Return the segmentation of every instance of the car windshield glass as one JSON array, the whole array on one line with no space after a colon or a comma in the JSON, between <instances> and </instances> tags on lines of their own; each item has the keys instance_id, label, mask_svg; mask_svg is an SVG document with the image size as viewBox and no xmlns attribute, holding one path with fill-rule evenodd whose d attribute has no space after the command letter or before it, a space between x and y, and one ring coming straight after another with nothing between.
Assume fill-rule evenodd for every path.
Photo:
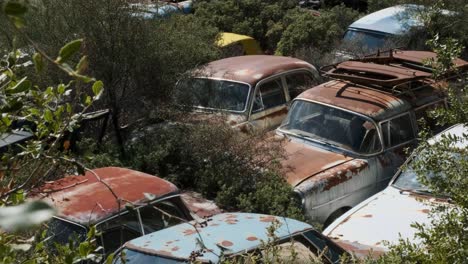
<instances>
[{"instance_id":1,"label":"car windshield glass","mask_svg":"<svg viewBox=\"0 0 468 264\"><path fill-rule=\"evenodd\" d=\"M343 39L345 43L349 43L351 45L357 45L360 47L364 47L370 50L375 50L379 48L383 48L385 45L388 37L382 34L377 34L369 32L364 31L352 30L348 30L345 34Z\"/></svg>"},{"instance_id":2,"label":"car windshield glass","mask_svg":"<svg viewBox=\"0 0 468 264\"><path fill-rule=\"evenodd\" d=\"M295 100L287 117L280 128L284 132L315 141L322 144L331 145L358 153L365 154L371 154L381 150L382 146L377 130L373 122L355 114L332 107L302 100Z\"/></svg>"},{"instance_id":3,"label":"car windshield glass","mask_svg":"<svg viewBox=\"0 0 468 264\"><path fill-rule=\"evenodd\" d=\"M235 82L220 80L196 78L186 80L179 82L179 89L187 95L187 98L179 98L186 102L181 103L198 107L221 110L240 112L246 111L245 110L249 92L249 85Z\"/></svg>"},{"instance_id":4,"label":"car windshield glass","mask_svg":"<svg viewBox=\"0 0 468 264\"><path fill-rule=\"evenodd\" d=\"M162 264L168 264L189 263L184 261L165 258L136 251L128 249L123 249L121 253L115 257L114 262L114 264L124 264L122 263L129 264L151 264L155 263Z\"/></svg>"},{"instance_id":5,"label":"car windshield glass","mask_svg":"<svg viewBox=\"0 0 468 264\"><path fill-rule=\"evenodd\" d=\"M397 188L403 190L415 191L420 192L430 192L429 187L423 184L418 176L418 171L412 165L420 160L424 162L424 158L425 154L424 151L415 156L408 162L406 168L402 169L400 173L392 185ZM428 180L435 177L444 177L444 174L437 174L431 171L424 172L424 174ZM462 158L459 155L454 153L452 157L457 160ZM446 161L450 163L454 161L452 161ZM464 158L468 159L468 157Z\"/></svg>"},{"instance_id":6,"label":"car windshield glass","mask_svg":"<svg viewBox=\"0 0 468 264\"><path fill-rule=\"evenodd\" d=\"M64 244L68 243L70 239L75 239L76 237L77 241L82 241L86 238L87 230L81 226L72 223L56 218L52 218L52 220L48 223L48 227L47 232L48 242L52 244L55 243Z\"/></svg>"}]
</instances>

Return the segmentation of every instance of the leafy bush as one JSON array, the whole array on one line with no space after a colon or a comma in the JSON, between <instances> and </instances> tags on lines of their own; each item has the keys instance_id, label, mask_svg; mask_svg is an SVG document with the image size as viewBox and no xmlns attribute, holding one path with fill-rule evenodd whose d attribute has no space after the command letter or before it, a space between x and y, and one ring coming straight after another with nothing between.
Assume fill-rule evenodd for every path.
<instances>
[{"instance_id":1,"label":"leafy bush","mask_svg":"<svg viewBox=\"0 0 468 264\"><path fill-rule=\"evenodd\" d=\"M329 10L322 10L319 15L314 15L313 13L300 11L290 12L286 15L283 21L284 30L280 39L276 53L282 55L294 55L296 51L302 48L314 48L323 52L331 51L340 41L348 26L359 17L359 12L346 7L344 5L336 6Z\"/></svg>"},{"instance_id":2,"label":"leafy bush","mask_svg":"<svg viewBox=\"0 0 468 264\"><path fill-rule=\"evenodd\" d=\"M201 193L206 197L215 200L223 209L282 215L303 219L294 194L292 188L278 172L279 166L275 161L278 156L282 155L279 143L265 144L261 141L262 135L250 137L241 134L225 124L161 123L133 133L133 137L129 141L127 160L122 160L123 164L129 167L165 178L183 189L191 189ZM97 154L98 160L109 155Z\"/></svg>"}]
</instances>

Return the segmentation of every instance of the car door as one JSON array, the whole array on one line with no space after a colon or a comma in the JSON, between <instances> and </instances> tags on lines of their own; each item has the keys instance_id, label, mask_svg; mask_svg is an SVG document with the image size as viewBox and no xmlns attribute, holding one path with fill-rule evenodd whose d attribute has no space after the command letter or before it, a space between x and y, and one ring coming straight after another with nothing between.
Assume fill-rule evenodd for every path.
<instances>
[{"instance_id":1,"label":"car door","mask_svg":"<svg viewBox=\"0 0 468 264\"><path fill-rule=\"evenodd\" d=\"M288 103L285 90L284 79L280 76L263 80L257 84L254 94L252 105L249 117L249 123L253 126L254 130L267 130L272 129L280 125L283 119L286 117L288 109L287 103Z\"/></svg>"},{"instance_id":2,"label":"car door","mask_svg":"<svg viewBox=\"0 0 468 264\"><path fill-rule=\"evenodd\" d=\"M380 122L384 147L384 151L381 156L378 157L378 161L380 168L380 173L377 173L376 186L378 190L385 188L390 180L401 165L403 164L407 157L406 148L414 148L416 144L416 125L412 117L411 113L407 112L400 115L393 117L390 119Z\"/></svg>"}]
</instances>

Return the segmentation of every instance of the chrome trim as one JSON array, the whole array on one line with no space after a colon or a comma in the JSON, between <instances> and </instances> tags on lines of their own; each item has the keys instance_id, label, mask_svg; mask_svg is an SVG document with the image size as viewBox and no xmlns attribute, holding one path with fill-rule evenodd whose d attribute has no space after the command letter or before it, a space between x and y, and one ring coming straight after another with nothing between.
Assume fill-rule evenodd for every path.
<instances>
[{"instance_id":1,"label":"chrome trim","mask_svg":"<svg viewBox=\"0 0 468 264\"><path fill-rule=\"evenodd\" d=\"M355 152L351 150L345 149L335 145L331 147L334 148L353 154L357 156L370 158L378 155L384 152L385 149L382 135L380 126L376 123L374 119L368 116L343 108L335 106L330 104L324 103L309 99L297 98L292 101L292 102L297 101L302 101L319 104L341 110L361 117L373 123L378 132L380 141L381 143L381 149L378 151L374 153L370 154L364 154ZM295 136L281 129L282 125L281 125L277 128L277 132L278 131L285 134ZM312 141L319 144L323 147L323 144L316 140L310 139L303 139L305 140Z\"/></svg>"}]
</instances>

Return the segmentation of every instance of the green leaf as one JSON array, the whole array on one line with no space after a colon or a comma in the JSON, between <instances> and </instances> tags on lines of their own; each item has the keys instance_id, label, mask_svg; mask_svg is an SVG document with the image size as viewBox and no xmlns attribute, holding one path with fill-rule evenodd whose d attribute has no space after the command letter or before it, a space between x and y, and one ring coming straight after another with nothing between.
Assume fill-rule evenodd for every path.
<instances>
[{"instance_id":1,"label":"green leaf","mask_svg":"<svg viewBox=\"0 0 468 264\"><path fill-rule=\"evenodd\" d=\"M99 97L101 94L103 90L103 82L101 81L97 81L93 83L92 90L95 96L95 97Z\"/></svg>"},{"instance_id":2,"label":"green leaf","mask_svg":"<svg viewBox=\"0 0 468 264\"><path fill-rule=\"evenodd\" d=\"M15 86L6 90L7 93L10 94L14 94L23 92L27 91L31 89L32 85L31 81L25 79L27 78L25 77L19 81Z\"/></svg>"},{"instance_id":3,"label":"green leaf","mask_svg":"<svg viewBox=\"0 0 468 264\"><path fill-rule=\"evenodd\" d=\"M39 53L35 53L33 56L33 60L35 67L36 71L39 73L43 71L44 67L44 61L43 56Z\"/></svg>"},{"instance_id":4,"label":"green leaf","mask_svg":"<svg viewBox=\"0 0 468 264\"><path fill-rule=\"evenodd\" d=\"M78 52L81 47L83 40L84 39L76 39L78 40L74 40L68 43L60 49L59 56L56 61L58 63L62 63L66 61L77 52Z\"/></svg>"},{"instance_id":5,"label":"green leaf","mask_svg":"<svg viewBox=\"0 0 468 264\"><path fill-rule=\"evenodd\" d=\"M0 207L0 228L10 232L13 232L25 229L41 223L50 219L55 213L55 209L48 204L42 201L32 201L34 202L29 202L16 206Z\"/></svg>"},{"instance_id":6,"label":"green leaf","mask_svg":"<svg viewBox=\"0 0 468 264\"><path fill-rule=\"evenodd\" d=\"M83 56L80 60L76 67L76 73L79 75L83 74L84 70L85 72L89 65L88 57L87 56Z\"/></svg>"},{"instance_id":7,"label":"green leaf","mask_svg":"<svg viewBox=\"0 0 468 264\"><path fill-rule=\"evenodd\" d=\"M53 122L53 114L48 108L44 113L44 119L48 122Z\"/></svg>"},{"instance_id":8,"label":"green leaf","mask_svg":"<svg viewBox=\"0 0 468 264\"><path fill-rule=\"evenodd\" d=\"M7 104L1 107L0 108L0 112L3 113L7 113L14 112L19 110L23 107L23 103L19 101L15 100L11 101Z\"/></svg>"},{"instance_id":9,"label":"green leaf","mask_svg":"<svg viewBox=\"0 0 468 264\"><path fill-rule=\"evenodd\" d=\"M64 94L66 88L64 84L60 84L59 86L58 84L57 90L58 94L62 95L63 94Z\"/></svg>"},{"instance_id":10,"label":"green leaf","mask_svg":"<svg viewBox=\"0 0 468 264\"><path fill-rule=\"evenodd\" d=\"M86 103L84 104L88 106L92 104L92 98L90 96L86 96L85 102Z\"/></svg>"},{"instance_id":11,"label":"green leaf","mask_svg":"<svg viewBox=\"0 0 468 264\"><path fill-rule=\"evenodd\" d=\"M114 259L114 253L111 253L106 259L105 264L112 264L112 263Z\"/></svg>"},{"instance_id":12,"label":"green leaf","mask_svg":"<svg viewBox=\"0 0 468 264\"><path fill-rule=\"evenodd\" d=\"M26 13L27 11L27 6L21 3L17 2L10 1L6 3L4 7L4 13L11 16L20 16Z\"/></svg>"}]
</instances>

